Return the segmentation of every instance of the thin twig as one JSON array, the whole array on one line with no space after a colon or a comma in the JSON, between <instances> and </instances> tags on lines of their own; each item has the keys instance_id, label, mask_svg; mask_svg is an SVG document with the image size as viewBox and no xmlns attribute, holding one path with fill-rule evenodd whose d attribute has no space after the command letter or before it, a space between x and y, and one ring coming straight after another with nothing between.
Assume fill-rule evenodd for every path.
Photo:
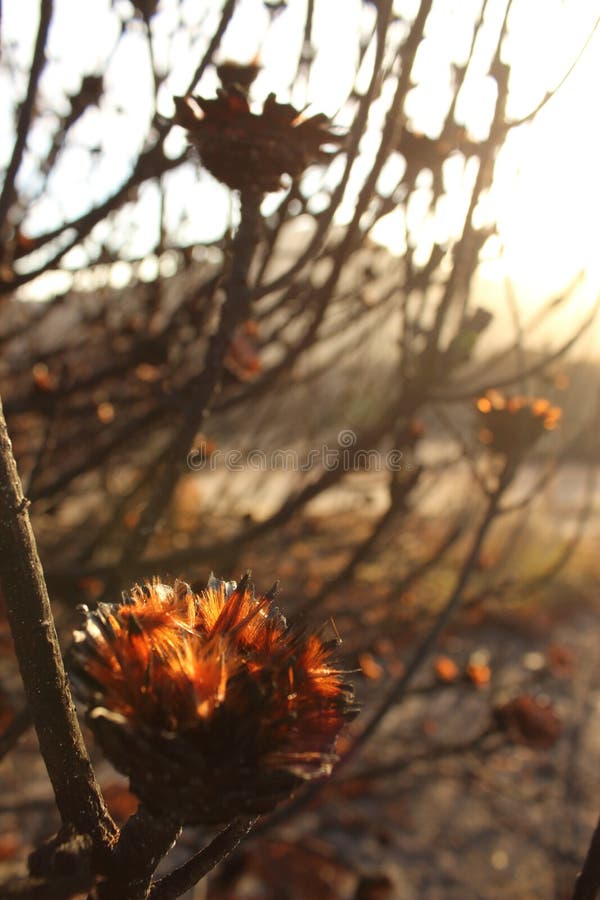
<instances>
[{"instance_id":1,"label":"thin twig","mask_svg":"<svg viewBox=\"0 0 600 900\"><path fill-rule=\"evenodd\" d=\"M412 679L435 645L461 603L466 585L479 558L484 541L495 518L499 503L515 473L514 467L507 462L499 478L496 490L488 496L487 506L468 553L457 576L453 590L441 611L414 654L405 671L382 701L363 730L357 737L349 751L337 766L336 771L346 767L360 749L374 734L387 714L398 702L405 692Z\"/></svg>"},{"instance_id":2,"label":"thin twig","mask_svg":"<svg viewBox=\"0 0 600 900\"><path fill-rule=\"evenodd\" d=\"M461 757L470 752L484 749L483 744L491 737L497 735L497 730L493 724L488 724L479 732L466 740L430 746L410 756L402 757L387 763L372 765L335 780L335 782L343 785L364 782L396 775L420 763L432 762L439 759L445 759L455 755ZM491 748L496 750L496 744Z\"/></svg>"},{"instance_id":3,"label":"thin twig","mask_svg":"<svg viewBox=\"0 0 600 900\"><path fill-rule=\"evenodd\" d=\"M414 470L410 477L400 481L397 478L396 473L392 473L389 480L389 490L390 502L385 511L375 523L366 538L355 547L350 557L340 571L324 584L320 591L313 597L308 598L297 610L297 614L303 614L318 607L329 596L349 581L353 576L357 568L369 555L380 538L399 517L407 512L407 504L409 495L416 487L423 470L419 467Z\"/></svg>"},{"instance_id":4,"label":"thin twig","mask_svg":"<svg viewBox=\"0 0 600 900\"><path fill-rule=\"evenodd\" d=\"M8 165L0 198L0 230L13 200L13 194L16 177L21 164L35 104L39 79L45 63L45 49L53 8L53 0L41 0L39 24L29 78L27 92L20 109L15 143L10 161Z\"/></svg>"},{"instance_id":5,"label":"thin twig","mask_svg":"<svg viewBox=\"0 0 600 900\"><path fill-rule=\"evenodd\" d=\"M470 400L475 396L480 396L491 388L501 389L511 385L518 381L532 376L548 368L551 364L564 356L581 338L588 330L596 319L600 310L600 295L596 301L590 313L571 336L556 349L546 354L542 358L525 369L504 377L488 380L476 386L458 383L451 386L451 392L432 392L429 398L437 402L456 402L466 400Z\"/></svg>"},{"instance_id":6,"label":"thin twig","mask_svg":"<svg viewBox=\"0 0 600 900\"><path fill-rule=\"evenodd\" d=\"M499 502L515 475L515 468L507 463L499 478L496 490L488 496L487 506L469 552L457 577L455 585L446 603L414 654L404 673L394 684L372 716L367 725L355 740L350 749L334 769L334 778L337 778L364 745L374 734L389 711L398 704L416 673L426 659L462 601L464 589L477 562L486 536L495 519ZM326 782L322 779L314 781L289 804L275 811L259 828L262 831L288 819L309 803L320 791Z\"/></svg>"},{"instance_id":7,"label":"thin twig","mask_svg":"<svg viewBox=\"0 0 600 900\"><path fill-rule=\"evenodd\" d=\"M223 9L219 23L212 36L207 49L199 64L190 79L186 93L189 93L197 84L219 46L235 10L237 4L237 0L226 0Z\"/></svg>"},{"instance_id":8,"label":"thin twig","mask_svg":"<svg viewBox=\"0 0 600 900\"><path fill-rule=\"evenodd\" d=\"M381 73L384 61L386 43L385 38L387 28L391 19L391 0L385 0L378 9L377 38L370 81L366 91L362 97L346 142L346 163L340 179L332 193L330 202L327 208L319 218L315 232L305 249L285 271L276 275L270 282L255 286L255 299L259 299L289 285L291 279L309 263L314 264L315 256L320 248L344 195L366 126L370 109L381 88ZM378 165L374 178L373 187L382 166ZM355 212L354 222L359 215ZM360 200L356 209L361 206Z\"/></svg>"},{"instance_id":9,"label":"thin twig","mask_svg":"<svg viewBox=\"0 0 600 900\"><path fill-rule=\"evenodd\" d=\"M206 847L186 863L158 881L152 888L149 895L149 900L174 900L199 882L209 872L232 852L252 828L256 820L255 818L240 818L232 823L223 831Z\"/></svg>"}]
</instances>

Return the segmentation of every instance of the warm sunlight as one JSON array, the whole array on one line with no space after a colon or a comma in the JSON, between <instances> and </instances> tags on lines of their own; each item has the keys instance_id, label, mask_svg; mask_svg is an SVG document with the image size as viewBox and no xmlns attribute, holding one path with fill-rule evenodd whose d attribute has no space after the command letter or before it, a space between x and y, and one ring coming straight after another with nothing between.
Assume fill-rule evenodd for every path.
<instances>
[{"instance_id":1,"label":"warm sunlight","mask_svg":"<svg viewBox=\"0 0 600 900\"><path fill-rule=\"evenodd\" d=\"M595 288L599 287L597 224L600 201L600 167L598 163L600 124L596 87L600 82L600 29L596 28L600 7L594 4L546 2L542 7L527 0L517 0L513 4L503 60L511 64L509 112L515 120L527 116L576 62L572 73L539 115L510 134L498 162L490 210L497 216L499 241L492 247L489 270L496 277L511 277L525 289L524 301L570 281L577 272L585 270ZM296 99L315 104L329 114L334 113L345 96L347 81L353 78L356 50L353 40L364 12L362 0L329 0L316 6L313 33L318 52L310 83ZM247 19L225 37L224 48L233 58L250 59L257 53L265 69L257 81L257 90L268 91L275 84L288 85L292 72L305 6L303 0L294 1L265 40L261 39L268 17L257 15L253 0L246 0ZM445 77L436 70L437 43L455 43L457 55L469 49L461 46L460 17L478 9L478 2L438 2L445 14L430 38L431 49L423 67L429 66L433 80ZM474 137L485 137L488 98L482 84L466 87L459 111ZM414 128L434 135L439 128L439 95L416 89L411 104ZM379 224L375 237L399 251L403 243L397 219ZM411 10L413 2L395 3L399 12ZM491 262L502 247L502 261L497 267Z\"/></svg>"},{"instance_id":2,"label":"warm sunlight","mask_svg":"<svg viewBox=\"0 0 600 900\"><path fill-rule=\"evenodd\" d=\"M582 271L586 275L577 295L580 312L594 302L600 286L596 224L600 200L600 168L597 162L600 126L595 87L600 81L600 41L595 4L547 2L542 7L527 0L514 0L501 58L511 66L508 112L514 121L528 116L575 66L550 100L533 119L509 132L496 164L493 189L475 211L483 226L494 218L498 227L483 249L480 277L484 284L501 285L509 278L522 306L533 309L550 293L566 288ZM55 72L75 86L79 72L106 69L106 79L118 93L118 107L103 106L102 123L106 151L90 182L86 147L94 145L99 119L91 113L78 127L79 145L67 150L68 165L57 171L53 186L61 199L39 198L29 211L28 226L33 233L47 229L63 214L76 216L92 195L103 196L122 164L123 143L133 146L151 111L145 94L150 72L142 31L131 31L127 39L127 53L111 51L118 33L115 18L106 15L106 2L94 0L84 7L76 0L63 0L57 7L51 45ZM372 4L358 0L329 0L316 4L311 28L314 57L309 80L297 80L290 97L297 106L323 111L344 126L349 120L341 107L353 78L361 46L356 36L372 33L376 13ZM241 0L239 11L223 39L220 57L247 61L258 57L262 67L253 89L258 98L274 90L285 99L301 47L306 0L290 0L282 14L273 17L260 0ZM408 127L433 138L439 134L447 101L449 61L461 66L470 54L463 25L465 16L475 21L481 4L440 0L415 64L417 84L407 97ZM402 256L406 249L406 226L410 227L424 248L455 235L462 215L461 182L473 171L452 156L444 167L447 192L433 214L429 209L430 179L426 170L421 174L405 220L400 207L377 221L372 237ZM488 2L483 19L490 26L476 46L470 73L456 102L457 117L474 141L486 139L493 85L484 75L489 62L489 41L497 28L504 3ZM225 191L212 181L198 185L191 172L181 171L170 177L174 192L165 212L170 216L174 196L196 194L203 209L210 197L211 217L192 217L187 226L190 240L209 240L221 232L231 210ZM160 39L173 25L173 8L165 1L154 53L169 75L158 94L158 112L172 116L172 94L178 91L188 74L184 55L175 55ZM36 0L24 0L7 8L3 22L4 40L22 65L30 49L30 23L35 20ZM377 133L367 131L338 218L350 216L363 172L368 171ZM157 206L148 190L140 199L145 211L137 227L132 252L141 256L153 238ZM27 288L28 295L43 297L55 282L48 276ZM215 71L208 70L199 86L206 96L216 89ZM173 153L181 151L183 137L177 128L168 139ZM415 4L409 0L394 4L398 13L412 15ZM218 4L206 4L205 27L217 16ZM35 145L43 146L47 138L40 129L32 137ZM375 104L370 122L375 129L382 120ZM68 259L79 267L85 258L75 250ZM54 80L48 76L44 93L51 100ZM386 177L393 180L398 169L389 164ZM362 63L365 68L374 49L371 44ZM114 9L126 8L127 0L118 0Z\"/></svg>"}]
</instances>

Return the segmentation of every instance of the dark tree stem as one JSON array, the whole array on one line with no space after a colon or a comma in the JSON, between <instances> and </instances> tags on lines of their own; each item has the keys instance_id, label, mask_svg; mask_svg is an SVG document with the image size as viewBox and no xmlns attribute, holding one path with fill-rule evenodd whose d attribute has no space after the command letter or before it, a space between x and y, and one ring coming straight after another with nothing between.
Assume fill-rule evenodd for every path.
<instances>
[{"instance_id":1,"label":"dark tree stem","mask_svg":"<svg viewBox=\"0 0 600 900\"><path fill-rule=\"evenodd\" d=\"M0 198L0 229L3 224L13 199L15 180L22 160L33 113L39 79L45 63L45 49L50 22L52 16L53 4L52 0L41 0L39 26L34 50L26 96L20 108L16 138L10 161L7 168Z\"/></svg>"},{"instance_id":2,"label":"dark tree stem","mask_svg":"<svg viewBox=\"0 0 600 900\"><path fill-rule=\"evenodd\" d=\"M247 189L241 192L241 221L233 241L231 266L225 289L225 297L218 326L209 342L205 364L202 372L191 385L183 419L170 444L165 455L162 472L158 475L156 483L136 529L124 548L121 559L122 565L128 565L142 554L159 520L171 498L174 487L181 474L200 424L208 414L221 387L224 360L236 329L248 315L250 308L251 291L248 282L248 274L259 236L261 193L254 189Z\"/></svg>"},{"instance_id":3,"label":"dark tree stem","mask_svg":"<svg viewBox=\"0 0 600 900\"><path fill-rule=\"evenodd\" d=\"M97 893L98 900L143 900L147 897L152 875L160 861L174 844L181 831L181 823L167 816L159 818L149 812L144 806L140 806L139 810L128 820L121 833L110 860L107 879L98 886Z\"/></svg>"},{"instance_id":4,"label":"dark tree stem","mask_svg":"<svg viewBox=\"0 0 600 900\"><path fill-rule=\"evenodd\" d=\"M592 836L582 869L577 878L572 896L572 900L596 900L600 894L600 819L599 819Z\"/></svg>"},{"instance_id":5,"label":"dark tree stem","mask_svg":"<svg viewBox=\"0 0 600 900\"><path fill-rule=\"evenodd\" d=\"M256 820L255 818L240 818L233 822L226 828L206 847L183 865L158 881L152 888L149 895L149 900L174 900L198 883L209 872L232 852L252 828Z\"/></svg>"},{"instance_id":6,"label":"dark tree stem","mask_svg":"<svg viewBox=\"0 0 600 900\"><path fill-rule=\"evenodd\" d=\"M11 878L1 884L1 897L5 900L42 900L66 900L75 896L79 896L89 889L91 877L88 873L49 879L30 877L32 878Z\"/></svg>"},{"instance_id":7,"label":"dark tree stem","mask_svg":"<svg viewBox=\"0 0 600 900\"><path fill-rule=\"evenodd\" d=\"M64 668L44 577L28 513L28 501L24 498L0 399L0 584L4 593L14 645L31 714L63 824L67 828L92 837L96 846L109 844L115 830L104 804L81 734Z\"/></svg>"}]
</instances>

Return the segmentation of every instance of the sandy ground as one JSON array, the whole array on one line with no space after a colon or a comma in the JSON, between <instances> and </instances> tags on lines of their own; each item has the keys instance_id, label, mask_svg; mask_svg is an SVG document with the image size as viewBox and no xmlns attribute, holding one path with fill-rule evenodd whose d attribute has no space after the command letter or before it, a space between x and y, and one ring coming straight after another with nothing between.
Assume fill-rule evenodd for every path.
<instances>
[{"instance_id":1,"label":"sandy ground","mask_svg":"<svg viewBox=\"0 0 600 900\"><path fill-rule=\"evenodd\" d=\"M547 598L530 606L474 610L460 617L444 637L437 651L455 662L458 675L448 683L440 683L431 657L401 704L390 713L380 731L338 780L328 784L318 799L267 834L248 840L233 858L192 894L198 900L357 900L567 900L600 806L600 609L588 571L585 586L571 589L578 579L562 577L548 588ZM28 850L53 832L58 824L47 778L32 729L0 764L0 859L3 875L23 871ZM550 707L561 728L543 749L498 732L479 739L492 720L492 709L525 694ZM358 730L410 654L420 627L418 620L414 630L375 645L366 676L354 676L363 711L354 726ZM568 473L547 500L553 512L536 520L558 538L569 533L576 519L578 493L585 488L584 474ZM19 706L19 681L5 636L0 653L0 678L5 700ZM126 813L130 800L119 776L100 760L98 770L116 812ZM177 850L165 862L166 867L179 863L207 837L196 832L185 832ZM464 676L468 665L475 662L488 670L489 679L478 685ZM593 559L598 517L592 517L582 561Z\"/></svg>"}]
</instances>

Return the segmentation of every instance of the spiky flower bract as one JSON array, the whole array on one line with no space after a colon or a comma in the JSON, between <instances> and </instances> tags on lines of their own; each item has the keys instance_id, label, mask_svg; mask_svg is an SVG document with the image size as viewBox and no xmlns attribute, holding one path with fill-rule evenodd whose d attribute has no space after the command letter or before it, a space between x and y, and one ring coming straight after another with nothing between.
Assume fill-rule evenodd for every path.
<instances>
[{"instance_id":1,"label":"spiky flower bract","mask_svg":"<svg viewBox=\"0 0 600 900\"><path fill-rule=\"evenodd\" d=\"M83 628L75 634L71 670L76 691L87 706L87 722L110 761L130 779L131 787L149 809L176 815L186 824L217 824L241 814L265 813L305 780L329 773L335 758L335 743L342 726L354 714L352 691L330 660L332 647L317 636L289 627L274 603L275 589L257 598L246 575L239 585L214 579L197 595L181 580L172 587L156 581L134 588L121 604L101 604L86 616Z\"/></svg>"},{"instance_id":2,"label":"spiky flower bract","mask_svg":"<svg viewBox=\"0 0 600 900\"><path fill-rule=\"evenodd\" d=\"M176 109L175 121L188 130L190 139L197 149L203 164L218 180L235 189L253 188L262 192L277 191L281 186L281 175L286 174L296 178L312 163L327 159L329 155L325 145L339 144L342 139L330 130L330 124L326 116L320 114L304 119L294 106L277 102L273 93L268 96L260 113L251 112L245 92L234 84L219 90L215 99L187 96L174 98Z\"/></svg>"},{"instance_id":3,"label":"spiky flower bract","mask_svg":"<svg viewBox=\"0 0 600 900\"><path fill-rule=\"evenodd\" d=\"M561 408L552 405L548 399L517 395L507 396L496 390L489 390L484 396L477 398L476 405L478 414L479 434L480 441L489 448L506 456L518 456L534 445L543 434L558 427L562 414Z\"/></svg>"}]
</instances>

